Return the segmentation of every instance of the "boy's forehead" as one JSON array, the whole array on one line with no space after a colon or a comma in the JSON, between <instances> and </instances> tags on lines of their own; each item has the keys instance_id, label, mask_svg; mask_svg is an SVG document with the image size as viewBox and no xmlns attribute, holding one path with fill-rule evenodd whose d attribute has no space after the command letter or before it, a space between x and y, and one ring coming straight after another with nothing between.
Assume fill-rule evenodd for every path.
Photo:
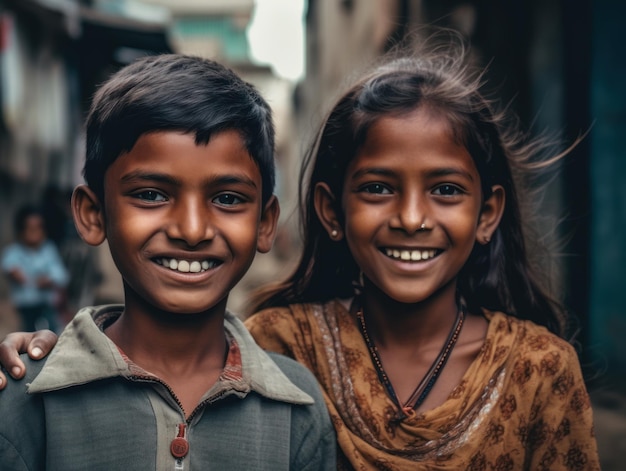
<instances>
[{"instance_id":1,"label":"boy's forehead","mask_svg":"<svg viewBox=\"0 0 626 471\"><path fill-rule=\"evenodd\" d=\"M228 129L214 133L207 139L198 138L195 133L175 130L154 131L142 134L130 150L120 155L107 171L118 169L123 170L121 174L117 171L117 176L127 180L136 177L144 178L164 170L185 178L199 178L214 174L223 174L242 175L242 179L259 180L259 188L261 176L259 165L249 152L243 137L238 130Z\"/></svg>"},{"instance_id":2,"label":"boy's forehead","mask_svg":"<svg viewBox=\"0 0 626 471\"><path fill-rule=\"evenodd\" d=\"M25 224L30 227L35 226L40 227L38 226L43 226L43 218L41 215L37 214L32 214L27 216L25 220Z\"/></svg>"}]
</instances>

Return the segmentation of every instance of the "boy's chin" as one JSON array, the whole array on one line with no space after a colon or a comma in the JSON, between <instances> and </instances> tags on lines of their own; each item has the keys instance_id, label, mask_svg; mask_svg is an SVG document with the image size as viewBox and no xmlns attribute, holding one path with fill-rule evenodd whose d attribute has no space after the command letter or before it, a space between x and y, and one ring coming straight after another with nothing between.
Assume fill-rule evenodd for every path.
<instances>
[{"instance_id":1,"label":"boy's chin","mask_svg":"<svg viewBox=\"0 0 626 471\"><path fill-rule=\"evenodd\" d=\"M170 318L179 321L186 319L191 320L197 319L213 313L221 312L222 314L225 310L226 300L220 300L212 303L204 297L196 302L192 299L182 299L177 302L177 300L170 299L164 302L160 302L156 299L155 302L151 303L154 309L155 315L161 318Z\"/></svg>"}]
</instances>

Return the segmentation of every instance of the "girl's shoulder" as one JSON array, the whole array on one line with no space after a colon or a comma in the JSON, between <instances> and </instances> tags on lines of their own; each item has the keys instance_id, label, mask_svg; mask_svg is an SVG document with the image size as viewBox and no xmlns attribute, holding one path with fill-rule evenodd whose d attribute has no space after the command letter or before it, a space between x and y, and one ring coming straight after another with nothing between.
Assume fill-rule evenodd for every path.
<instances>
[{"instance_id":1,"label":"girl's shoulder","mask_svg":"<svg viewBox=\"0 0 626 471\"><path fill-rule=\"evenodd\" d=\"M339 309L345 309L344 304L338 300L331 300L326 302L304 303L295 303L284 306L276 306L263 309L254 313L244 321L247 326L270 323L271 324L278 322L292 322L299 319L301 320L314 317L321 313L323 314L329 311L335 311Z\"/></svg>"},{"instance_id":2,"label":"girl's shoulder","mask_svg":"<svg viewBox=\"0 0 626 471\"><path fill-rule=\"evenodd\" d=\"M525 364L529 366L544 368L548 365L558 365L563 368L574 365L578 369L579 362L577 353L572 345L546 328L536 324L531 321L522 319L499 312L484 311L485 316L490 323L486 341L486 345L496 349L510 348L510 359L517 365Z\"/></svg>"},{"instance_id":3,"label":"girl's shoulder","mask_svg":"<svg viewBox=\"0 0 626 471\"><path fill-rule=\"evenodd\" d=\"M301 361L310 353L314 351L320 328L320 324L326 323L326 316L331 316L341 308L340 304L331 301L327 303L312 303L292 304L285 306L266 308L250 316L244 323L257 343L264 349L282 354Z\"/></svg>"}]
</instances>

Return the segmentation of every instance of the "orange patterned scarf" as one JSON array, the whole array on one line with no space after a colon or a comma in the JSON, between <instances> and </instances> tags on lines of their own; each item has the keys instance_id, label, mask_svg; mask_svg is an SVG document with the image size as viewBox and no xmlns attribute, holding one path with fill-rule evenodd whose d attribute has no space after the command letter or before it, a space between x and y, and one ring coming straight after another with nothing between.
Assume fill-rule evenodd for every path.
<instances>
[{"instance_id":1,"label":"orange patterned scarf","mask_svg":"<svg viewBox=\"0 0 626 471\"><path fill-rule=\"evenodd\" d=\"M571 346L541 327L497 313L485 313L489 323L487 338L478 356L446 401L439 407L401 420L397 420L397 409L380 382L364 341L348 310L338 300L323 304L307 304L267 309L249 318L246 323L252 334L263 348L285 354L306 365L316 376L321 385L336 430L340 453L339 469L376 470L516 470L520 469L581 470L599 470L590 405L576 356Z\"/></svg>"}]
</instances>

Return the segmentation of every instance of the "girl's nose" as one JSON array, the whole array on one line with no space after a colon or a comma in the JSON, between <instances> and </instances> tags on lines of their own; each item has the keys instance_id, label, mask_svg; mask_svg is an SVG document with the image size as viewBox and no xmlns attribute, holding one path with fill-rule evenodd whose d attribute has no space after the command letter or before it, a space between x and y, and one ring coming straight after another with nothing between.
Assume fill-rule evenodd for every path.
<instances>
[{"instance_id":1,"label":"girl's nose","mask_svg":"<svg viewBox=\"0 0 626 471\"><path fill-rule=\"evenodd\" d=\"M168 226L168 236L172 239L183 240L189 247L194 247L205 241L212 239L215 234L215 230L211 222L211 218L209 212L206 208L206 204L201 198L189 198L178 202L172 209L171 222Z\"/></svg>"},{"instance_id":2,"label":"girl's nose","mask_svg":"<svg viewBox=\"0 0 626 471\"><path fill-rule=\"evenodd\" d=\"M397 210L390 220L390 227L394 229L398 229L410 234L417 232L422 228L427 218L427 204L423 199L415 195L407 195L398 202Z\"/></svg>"}]
</instances>

